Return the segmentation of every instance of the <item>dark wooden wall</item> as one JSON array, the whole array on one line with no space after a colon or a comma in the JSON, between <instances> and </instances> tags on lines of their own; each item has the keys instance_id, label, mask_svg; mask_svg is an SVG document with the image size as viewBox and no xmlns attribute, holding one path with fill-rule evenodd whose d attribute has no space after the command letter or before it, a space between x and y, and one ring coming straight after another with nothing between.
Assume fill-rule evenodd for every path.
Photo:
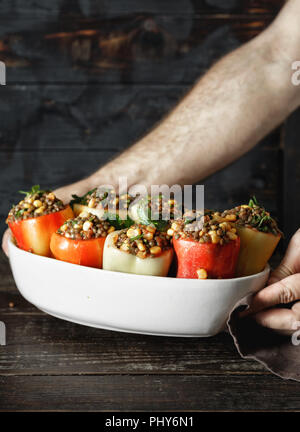
<instances>
[{"instance_id":1,"label":"dark wooden wall","mask_svg":"<svg viewBox=\"0 0 300 432\"><path fill-rule=\"evenodd\" d=\"M162 118L203 73L221 56L258 34L275 16L283 2L279 0L182 0L178 1L166 0L2 0L0 4L0 59L7 64L7 85L0 87L0 200L1 233L4 228L4 218L12 202L18 199L16 191L37 183L45 186L56 187L79 179L91 172L131 144ZM288 212L283 212L283 200L293 179L287 175L292 157L286 156L283 127L275 131L246 156L205 181L206 189L206 205L210 207L223 207L248 200L249 194L254 194L277 215L283 228L291 232L297 226L297 216L290 222ZM297 145L293 133L290 140L292 146ZM298 176L295 167L293 175Z\"/></svg>"}]
</instances>

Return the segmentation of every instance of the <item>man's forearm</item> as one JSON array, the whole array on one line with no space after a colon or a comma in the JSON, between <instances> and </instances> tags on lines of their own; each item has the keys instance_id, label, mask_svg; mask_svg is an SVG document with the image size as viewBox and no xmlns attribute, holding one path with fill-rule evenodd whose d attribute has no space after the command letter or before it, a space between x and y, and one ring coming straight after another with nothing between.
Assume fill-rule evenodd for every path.
<instances>
[{"instance_id":1,"label":"man's forearm","mask_svg":"<svg viewBox=\"0 0 300 432\"><path fill-rule=\"evenodd\" d=\"M300 104L300 90L291 84L291 63L299 45L300 57L300 40L299 31L294 27L292 32L293 42L288 37L291 16L300 19L300 0L291 0L285 9L271 27L256 38L225 57L213 66L209 71L193 88L177 107L159 125L136 144L87 179L89 186L96 186L100 184L107 183L117 186L118 176L127 176L129 184L143 183L148 186L152 184L190 184L200 180L230 163L252 148L258 141L279 124ZM79 186L85 185L79 182Z\"/></svg>"}]
</instances>

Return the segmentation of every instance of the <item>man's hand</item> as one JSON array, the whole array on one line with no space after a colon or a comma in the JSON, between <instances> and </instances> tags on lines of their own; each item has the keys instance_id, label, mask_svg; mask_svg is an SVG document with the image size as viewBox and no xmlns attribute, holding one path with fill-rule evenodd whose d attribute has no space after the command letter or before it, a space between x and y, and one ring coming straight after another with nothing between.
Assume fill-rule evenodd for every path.
<instances>
[{"instance_id":1,"label":"man's hand","mask_svg":"<svg viewBox=\"0 0 300 432\"><path fill-rule=\"evenodd\" d=\"M253 315L256 321L263 326L270 328L285 334L289 334L297 329L297 322L300 322L300 292L300 228L292 238L284 258L278 268L272 272L268 282L268 286L255 295L249 309L241 313L241 316ZM280 305L289 304L295 302L290 308L273 307Z\"/></svg>"},{"instance_id":2,"label":"man's hand","mask_svg":"<svg viewBox=\"0 0 300 432\"><path fill-rule=\"evenodd\" d=\"M10 230L8 228L4 233L3 237L2 238L2 248L6 255L8 256L8 239L10 234Z\"/></svg>"}]
</instances>

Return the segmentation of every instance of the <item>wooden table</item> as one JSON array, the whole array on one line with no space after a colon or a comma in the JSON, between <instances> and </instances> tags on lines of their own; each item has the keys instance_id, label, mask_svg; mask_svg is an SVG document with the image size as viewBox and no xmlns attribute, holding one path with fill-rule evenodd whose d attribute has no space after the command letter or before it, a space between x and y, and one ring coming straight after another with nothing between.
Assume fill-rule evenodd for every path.
<instances>
[{"instance_id":1,"label":"wooden table","mask_svg":"<svg viewBox=\"0 0 300 432\"><path fill-rule=\"evenodd\" d=\"M300 410L300 383L285 381L269 373L258 363L240 358L229 335L223 334L207 339L194 338L188 339L133 335L90 328L63 321L44 314L21 297L16 288L12 278L7 259L0 254L0 320L5 323L7 332L7 346L0 346L0 410L85 410L275 410Z\"/></svg>"}]
</instances>

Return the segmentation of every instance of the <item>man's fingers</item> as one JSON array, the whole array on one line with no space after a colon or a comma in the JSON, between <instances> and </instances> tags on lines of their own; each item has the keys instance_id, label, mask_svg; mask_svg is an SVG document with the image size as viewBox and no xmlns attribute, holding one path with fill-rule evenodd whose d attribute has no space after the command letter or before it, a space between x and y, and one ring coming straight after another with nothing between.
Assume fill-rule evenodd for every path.
<instances>
[{"instance_id":1,"label":"man's fingers","mask_svg":"<svg viewBox=\"0 0 300 432\"><path fill-rule=\"evenodd\" d=\"M279 266L272 272L268 281L268 285L271 285L293 274L293 272L289 266L283 262L281 262Z\"/></svg>"},{"instance_id":2,"label":"man's fingers","mask_svg":"<svg viewBox=\"0 0 300 432\"><path fill-rule=\"evenodd\" d=\"M2 248L6 255L8 256L8 239L10 234L10 230L8 228L4 233L3 237L2 238Z\"/></svg>"},{"instance_id":3,"label":"man's fingers","mask_svg":"<svg viewBox=\"0 0 300 432\"><path fill-rule=\"evenodd\" d=\"M296 273L300 273L300 230L299 228L293 236L289 244L288 248L284 257L281 263L271 274L268 283L270 285L291 275Z\"/></svg>"},{"instance_id":4,"label":"man's fingers","mask_svg":"<svg viewBox=\"0 0 300 432\"><path fill-rule=\"evenodd\" d=\"M284 334L290 334L299 328L300 316L300 302L297 302L298 310L290 309L271 309L257 313L254 317L257 323L265 327L278 331L282 332Z\"/></svg>"},{"instance_id":5,"label":"man's fingers","mask_svg":"<svg viewBox=\"0 0 300 432\"><path fill-rule=\"evenodd\" d=\"M249 309L241 313L241 316L245 316L247 315L256 313L274 306L280 304L286 304L300 299L300 274L294 274L265 288L257 293L253 298L252 302Z\"/></svg>"}]
</instances>

